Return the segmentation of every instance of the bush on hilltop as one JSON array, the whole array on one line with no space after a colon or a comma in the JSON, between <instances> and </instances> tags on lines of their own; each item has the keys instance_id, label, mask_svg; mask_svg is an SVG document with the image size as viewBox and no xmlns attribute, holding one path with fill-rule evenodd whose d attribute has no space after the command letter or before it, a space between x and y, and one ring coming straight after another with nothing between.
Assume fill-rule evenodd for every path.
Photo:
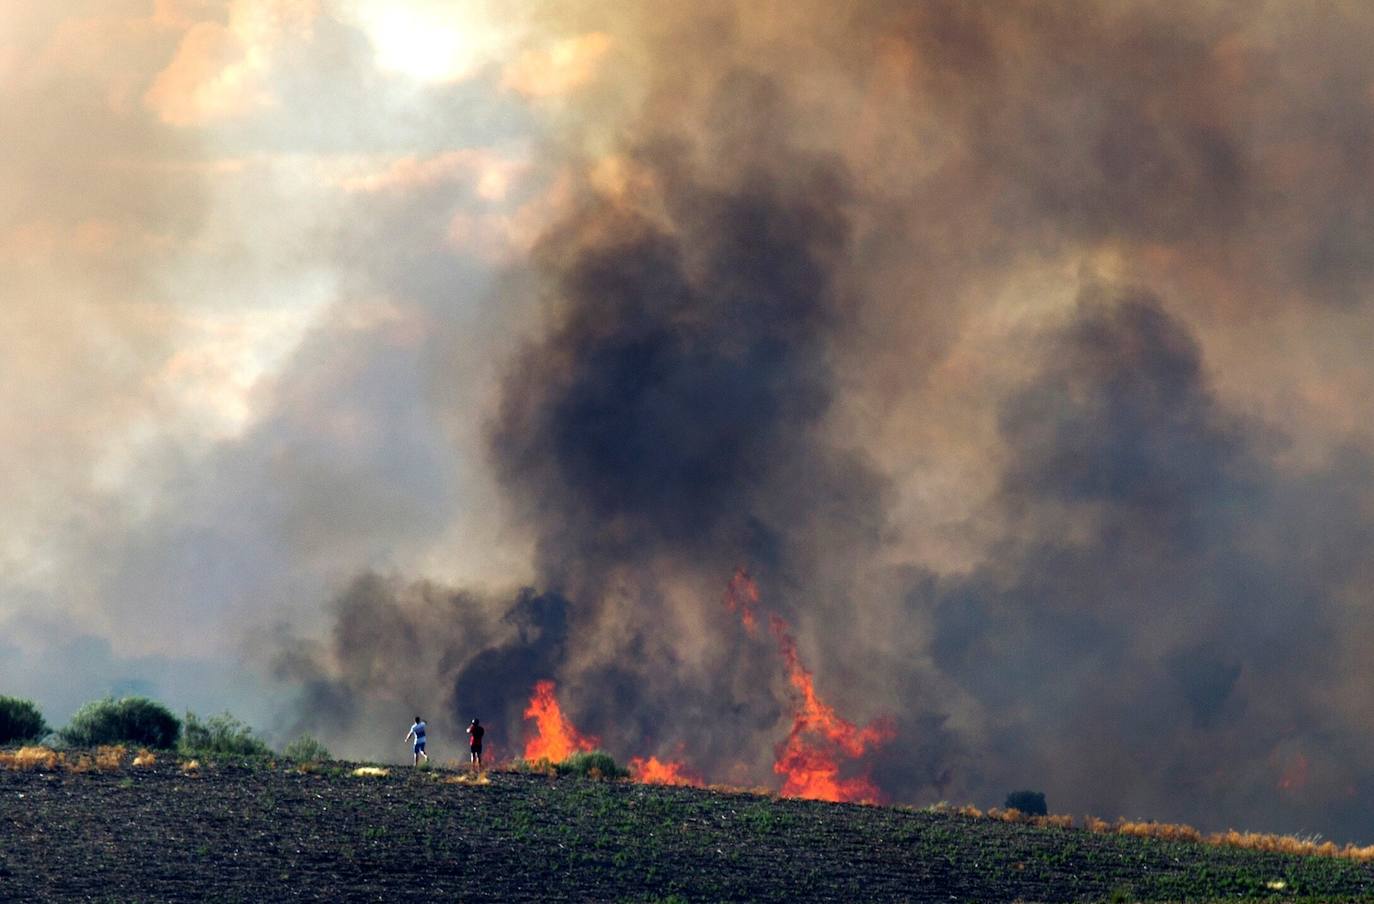
<instances>
[{"instance_id":1,"label":"bush on hilltop","mask_svg":"<svg viewBox=\"0 0 1374 904\"><path fill-rule=\"evenodd\" d=\"M615 779L629 777L629 770L618 765L611 756L603 751L597 750L586 752L576 752L554 766L559 775L577 775L594 778Z\"/></svg>"},{"instance_id":2,"label":"bush on hilltop","mask_svg":"<svg viewBox=\"0 0 1374 904\"><path fill-rule=\"evenodd\" d=\"M324 744L309 735L302 735L286 745L283 752L285 758L298 762L325 762L331 760L332 756Z\"/></svg>"},{"instance_id":3,"label":"bush on hilltop","mask_svg":"<svg viewBox=\"0 0 1374 904\"><path fill-rule=\"evenodd\" d=\"M181 721L165 707L144 697L134 696L116 700L111 697L89 702L81 707L72 717L68 725L58 733L61 740L71 746L83 747L127 743L168 750L175 746L181 730Z\"/></svg>"},{"instance_id":4,"label":"bush on hilltop","mask_svg":"<svg viewBox=\"0 0 1374 904\"><path fill-rule=\"evenodd\" d=\"M0 744L20 743L39 740L49 732L49 728L35 704L27 700L0 695Z\"/></svg>"},{"instance_id":5,"label":"bush on hilltop","mask_svg":"<svg viewBox=\"0 0 1374 904\"><path fill-rule=\"evenodd\" d=\"M227 712L212 716L203 721L195 713L187 711L184 732L180 748L182 753L191 756L240 756L261 757L270 756L272 751L264 741L254 735L252 728Z\"/></svg>"}]
</instances>

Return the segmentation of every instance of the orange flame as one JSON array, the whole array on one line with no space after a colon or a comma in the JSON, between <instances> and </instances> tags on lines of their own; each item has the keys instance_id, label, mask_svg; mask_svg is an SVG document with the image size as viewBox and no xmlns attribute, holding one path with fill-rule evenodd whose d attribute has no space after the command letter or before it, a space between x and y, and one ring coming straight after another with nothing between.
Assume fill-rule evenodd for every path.
<instances>
[{"instance_id":1,"label":"orange flame","mask_svg":"<svg viewBox=\"0 0 1374 904\"><path fill-rule=\"evenodd\" d=\"M600 744L596 737L581 735L563 714L555 696L555 681L542 680L536 683L529 704L524 712L524 717L535 721L537 734L525 742L524 758L533 761L544 759L556 763L562 761L575 752L595 750Z\"/></svg>"},{"instance_id":2,"label":"orange flame","mask_svg":"<svg viewBox=\"0 0 1374 904\"><path fill-rule=\"evenodd\" d=\"M739 610L743 624L750 636L754 636L756 632L756 620L754 610L760 599L759 591L753 579L743 567L737 567L728 585L724 599L727 610L733 613Z\"/></svg>"},{"instance_id":3,"label":"orange flame","mask_svg":"<svg viewBox=\"0 0 1374 904\"><path fill-rule=\"evenodd\" d=\"M629 768L633 779L638 782L651 784L676 785L701 787L705 784L702 778L689 770L684 763L677 761L660 761L655 755L648 758L634 757L629 762Z\"/></svg>"},{"instance_id":4,"label":"orange flame","mask_svg":"<svg viewBox=\"0 0 1374 904\"><path fill-rule=\"evenodd\" d=\"M781 795L830 801L877 802L882 798L881 792L866 775L840 779L841 758L855 759L892 738L896 731L890 719L879 719L862 729L842 718L815 693L813 675L801 662L796 645L785 621L775 614L769 614L770 627L785 661L789 681L801 698L793 714L793 724L788 736L777 748L774 772L785 777Z\"/></svg>"}]
</instances>

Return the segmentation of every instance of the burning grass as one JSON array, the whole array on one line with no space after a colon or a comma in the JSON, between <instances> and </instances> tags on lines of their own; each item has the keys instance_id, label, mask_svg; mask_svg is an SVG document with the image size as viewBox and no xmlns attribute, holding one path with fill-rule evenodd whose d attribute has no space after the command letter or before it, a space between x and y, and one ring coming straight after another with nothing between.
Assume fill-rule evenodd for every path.
<instances>
[{"instance_id":1,"label":"burning grass","mask_svg":"<svg viewBox=\"0 0 1374 904\"><path fill-rule=\"evenodd\" d=\"M803 662L789 624L774 612L767 619L793 693L791 730L777 745L773 770L781 779L781 796L830 801L878 803L885 797L864 768L861 759L896 736L891 718L880 718L862 727L840 716L816 691L814 677ZM510 765L517 772L549 774L582 774L603 778L631 777L639 783L702 787L708 782L682 761L632 757L627 771L598 749L599 738L582 733L564 713L556 695L556 682L542 679L536 683L523 715L533 728L525 740L523 756ZM725 609L739 616L749 636L756 636L760 592L746 570L739 568L730 581L725 594Z\"/></svg>"},{"instance_id":2,"label":"burning grass","mask_svg":"<svg viewBox=\"0 0 1374 904\"><path fill-rule=\"evenodd\" d=\"M555 681L544 680L536 683L532 696L524 713L525 719L535 722L535 734L526 741L523 758L534 763L543 760L555 763L563 762L575 753L594 751L600 744L596 737L581 734L563 713L557 699Z\"/></svg>"},{"instance_id":3,"label":"burning grass","mask_svg":"<svg viewBox=\"0 0 1374 904\"><path fill-rule=\"evenodd\" d=\"M630 760L629 765L630 774L633 780L641 783L684 786L701 787L705 784L702 778L689 770L684 763L676 761L660 761L655 755L647 758L635 757Z\"/></svg>"},{"instance_id":4,"label":"burning grass","mask_svg":"<svg viewBox=\"0 0 1374 904\"><path fill-rule=\"evenodd\" d=\"M776 613L768 613L768 622L794 693L791 731L776 747L773 771L782 778L782 796L839 802L878 803L885 797L866 773L841 776L843 765L861 760L867 753L891 740L896 734L892 719L883 717L862 728L842 717L817 694L813 675L803 662L789 624ZM757 634L757 612L762 594L746 569L737 568L727 587L724 600L727 611L738 614L749 637Z\"/></svg>"}]
</instances>

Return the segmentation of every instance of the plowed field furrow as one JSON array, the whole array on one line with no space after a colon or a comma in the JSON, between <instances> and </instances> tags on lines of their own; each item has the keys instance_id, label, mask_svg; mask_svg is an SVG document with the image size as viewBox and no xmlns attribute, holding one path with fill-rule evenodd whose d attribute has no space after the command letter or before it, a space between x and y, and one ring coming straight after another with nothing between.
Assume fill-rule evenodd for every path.
<instances>
[{"instance_id":1,"label":"plowed field furrow","mask_svg":"<svg viewBox=\"0 0 1374 904\"><path fill-rule=\"evenodd\" d=\"M154 766L104 773L0 771L0 900L179 901L382 901L404 896L439 901L1043 901L1246 898L1352 900L1374 897L1374 868L1342 859L1288 856L1064 829L1040 828L909 809L825 804L739 794L493 772L488 785L457 784L453 773L395 768L388 777L355 777L342 765L309 774L282 764L213 764L186 775L170 757Z\"/></svg>"}]
</instances>

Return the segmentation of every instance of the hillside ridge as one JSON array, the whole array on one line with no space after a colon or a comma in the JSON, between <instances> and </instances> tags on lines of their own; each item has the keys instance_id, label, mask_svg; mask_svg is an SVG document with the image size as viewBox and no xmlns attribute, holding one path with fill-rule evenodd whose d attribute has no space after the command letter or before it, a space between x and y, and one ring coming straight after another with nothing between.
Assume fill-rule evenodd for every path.
<instances>
[{"instance_id":1,"label":"hillside ridge","mask_svg":"<svg viewBox=\"0 0 1374 904\"><path fill-rule=\"evenodd\" d=\"M1356 900L1374 897L1374 866L1348 859L1273 853L972 817L952 811L817 802L749 793L490 770L479 784L460 770L371 766L375 774L355 775L359 763L301 767L281 761L225 760L192 767L170 755L138 767L122 762L108 768L0 770L0 900L381 900L403 892L453 900L522 901L841 901Z\"/></svg>"}]
</instances>

